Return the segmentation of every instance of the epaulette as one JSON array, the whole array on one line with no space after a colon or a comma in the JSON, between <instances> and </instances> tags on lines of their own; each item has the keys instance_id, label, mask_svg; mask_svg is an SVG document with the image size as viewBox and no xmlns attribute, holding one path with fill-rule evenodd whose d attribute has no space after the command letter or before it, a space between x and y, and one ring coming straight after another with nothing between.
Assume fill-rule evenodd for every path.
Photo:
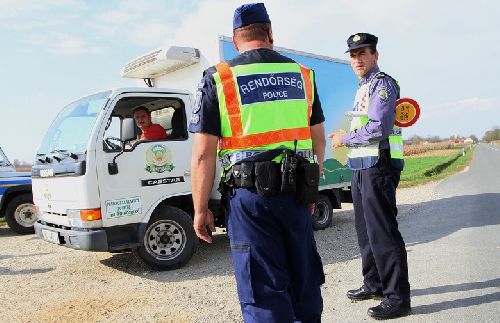
<instances>
[{"instance_id":1,"label":"epaulette","mask_svg":"<svg viewBox=\"0 0 500 323\"><path fill-rule=\"evenodd\" d=\"M401 97L400 96L400 87L397 80L395 79L391 76L383 72L379 71L375 76L377 79L381 79L387 76L388 77L393 81L397 89L397 98Z\"/></svg>"}]
</instances>

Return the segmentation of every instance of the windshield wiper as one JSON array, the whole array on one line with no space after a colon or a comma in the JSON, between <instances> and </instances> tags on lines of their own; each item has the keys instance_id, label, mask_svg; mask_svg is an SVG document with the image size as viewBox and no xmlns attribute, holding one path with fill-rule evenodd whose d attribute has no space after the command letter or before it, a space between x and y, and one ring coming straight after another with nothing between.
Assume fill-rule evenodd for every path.
<instances>
[{"instance_id":1,"label":"windshield wiper","mask_svg":"<svg viewBox=\"0 0 500 323\"><path fill-rule=\"evenodd\" d=\"M71 153L64 149L57 149L51 151L50 154L52 154L52 157L59 162L65 158L69 156L71 158L75 160L78 160L78 156L75 153L71 152ZM56 156L55 155L56 153L60 155Z\"/></svg>"},{"instance_id":2,"label":"windshield wiper","mask_svg":"<svg viewBox=\"0 0 500 323\"><path fill-rule=\"evenodd\" d=\"M49 163L51 162L50 158L46 156L46 154L37 153L36 155L39 162L40 161L42 163Z\"/></svg>"}]
</instances>

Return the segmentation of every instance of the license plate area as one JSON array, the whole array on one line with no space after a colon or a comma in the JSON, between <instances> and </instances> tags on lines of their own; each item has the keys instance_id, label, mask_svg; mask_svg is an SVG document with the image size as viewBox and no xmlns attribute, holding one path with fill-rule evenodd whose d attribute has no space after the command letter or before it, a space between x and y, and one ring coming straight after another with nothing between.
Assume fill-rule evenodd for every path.
<instances>
[{"instance_id":1,"label":"license plate area","mask_svg":"<svg viewBox=\"0 0 500 323\"><path fill-rule=\"evenodd\" d=\"M58 234L58 232L42 229L42 235L44 240L55 244L60 244L59 232Z\"/></svg>"}]
</instances>

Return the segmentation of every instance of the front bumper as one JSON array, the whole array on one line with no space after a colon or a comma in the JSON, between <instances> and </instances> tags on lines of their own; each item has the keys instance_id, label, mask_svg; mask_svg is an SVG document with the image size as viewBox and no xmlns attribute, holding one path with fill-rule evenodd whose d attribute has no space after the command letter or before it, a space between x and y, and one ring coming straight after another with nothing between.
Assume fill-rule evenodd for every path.
<instances>
[{"instance_id":1,"label":"front bumper","mask_svg":"<svg viewBox=\"0 0 500 323\"><path fill-rule=\"evenodd\" d=\"M81 231L58 228L37 222L34 225L35 232L38 237L46 241L62 245L71 248L92 251L110 251L106 231L102 229L96 229ZM53 239L47 239L50 235Z\"/></svg>"}]
</instances>

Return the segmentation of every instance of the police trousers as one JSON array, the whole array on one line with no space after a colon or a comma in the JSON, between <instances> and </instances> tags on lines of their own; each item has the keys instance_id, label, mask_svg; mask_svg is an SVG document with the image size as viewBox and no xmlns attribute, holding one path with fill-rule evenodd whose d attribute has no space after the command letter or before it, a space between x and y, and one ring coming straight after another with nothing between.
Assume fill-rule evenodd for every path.
<instances>
[{"instance_id":1,"label":"police trousers","mask_svg":"<svg viewBox=\"0 0 500 323\"><path fill-rule=\"evenodd\" d=\"M385 299L395 306L410 306L410 287L408 277L407 255L404 241L399 230L397 221L396 192L400 177L400 170L395 169L391 164L390 157L380 157L376 165L367 169L353 171L351 183L351 189L355 215L355 224L362 261L362 272L364 279L364 286L371 292L382 291Z\"/></svg>"},{"instance_id":2,"label":"police trousers","mask_svg":"<svg viewBox=\"0 0 500 323\"><path fill-rule=\"evenodd\" d=\"M310 210L307 205L299 203L293 193L281 193L268 197L259 196L254 189L236 188L226 204L227 214L227 227L230 243L239 300L243 316L245 322L278 322L282 323L298 321L307 322L320 322L323 308L323 303L320 288L325 279L321 259L317 251L312 226Z\"/></svg>"}]
</instances>

